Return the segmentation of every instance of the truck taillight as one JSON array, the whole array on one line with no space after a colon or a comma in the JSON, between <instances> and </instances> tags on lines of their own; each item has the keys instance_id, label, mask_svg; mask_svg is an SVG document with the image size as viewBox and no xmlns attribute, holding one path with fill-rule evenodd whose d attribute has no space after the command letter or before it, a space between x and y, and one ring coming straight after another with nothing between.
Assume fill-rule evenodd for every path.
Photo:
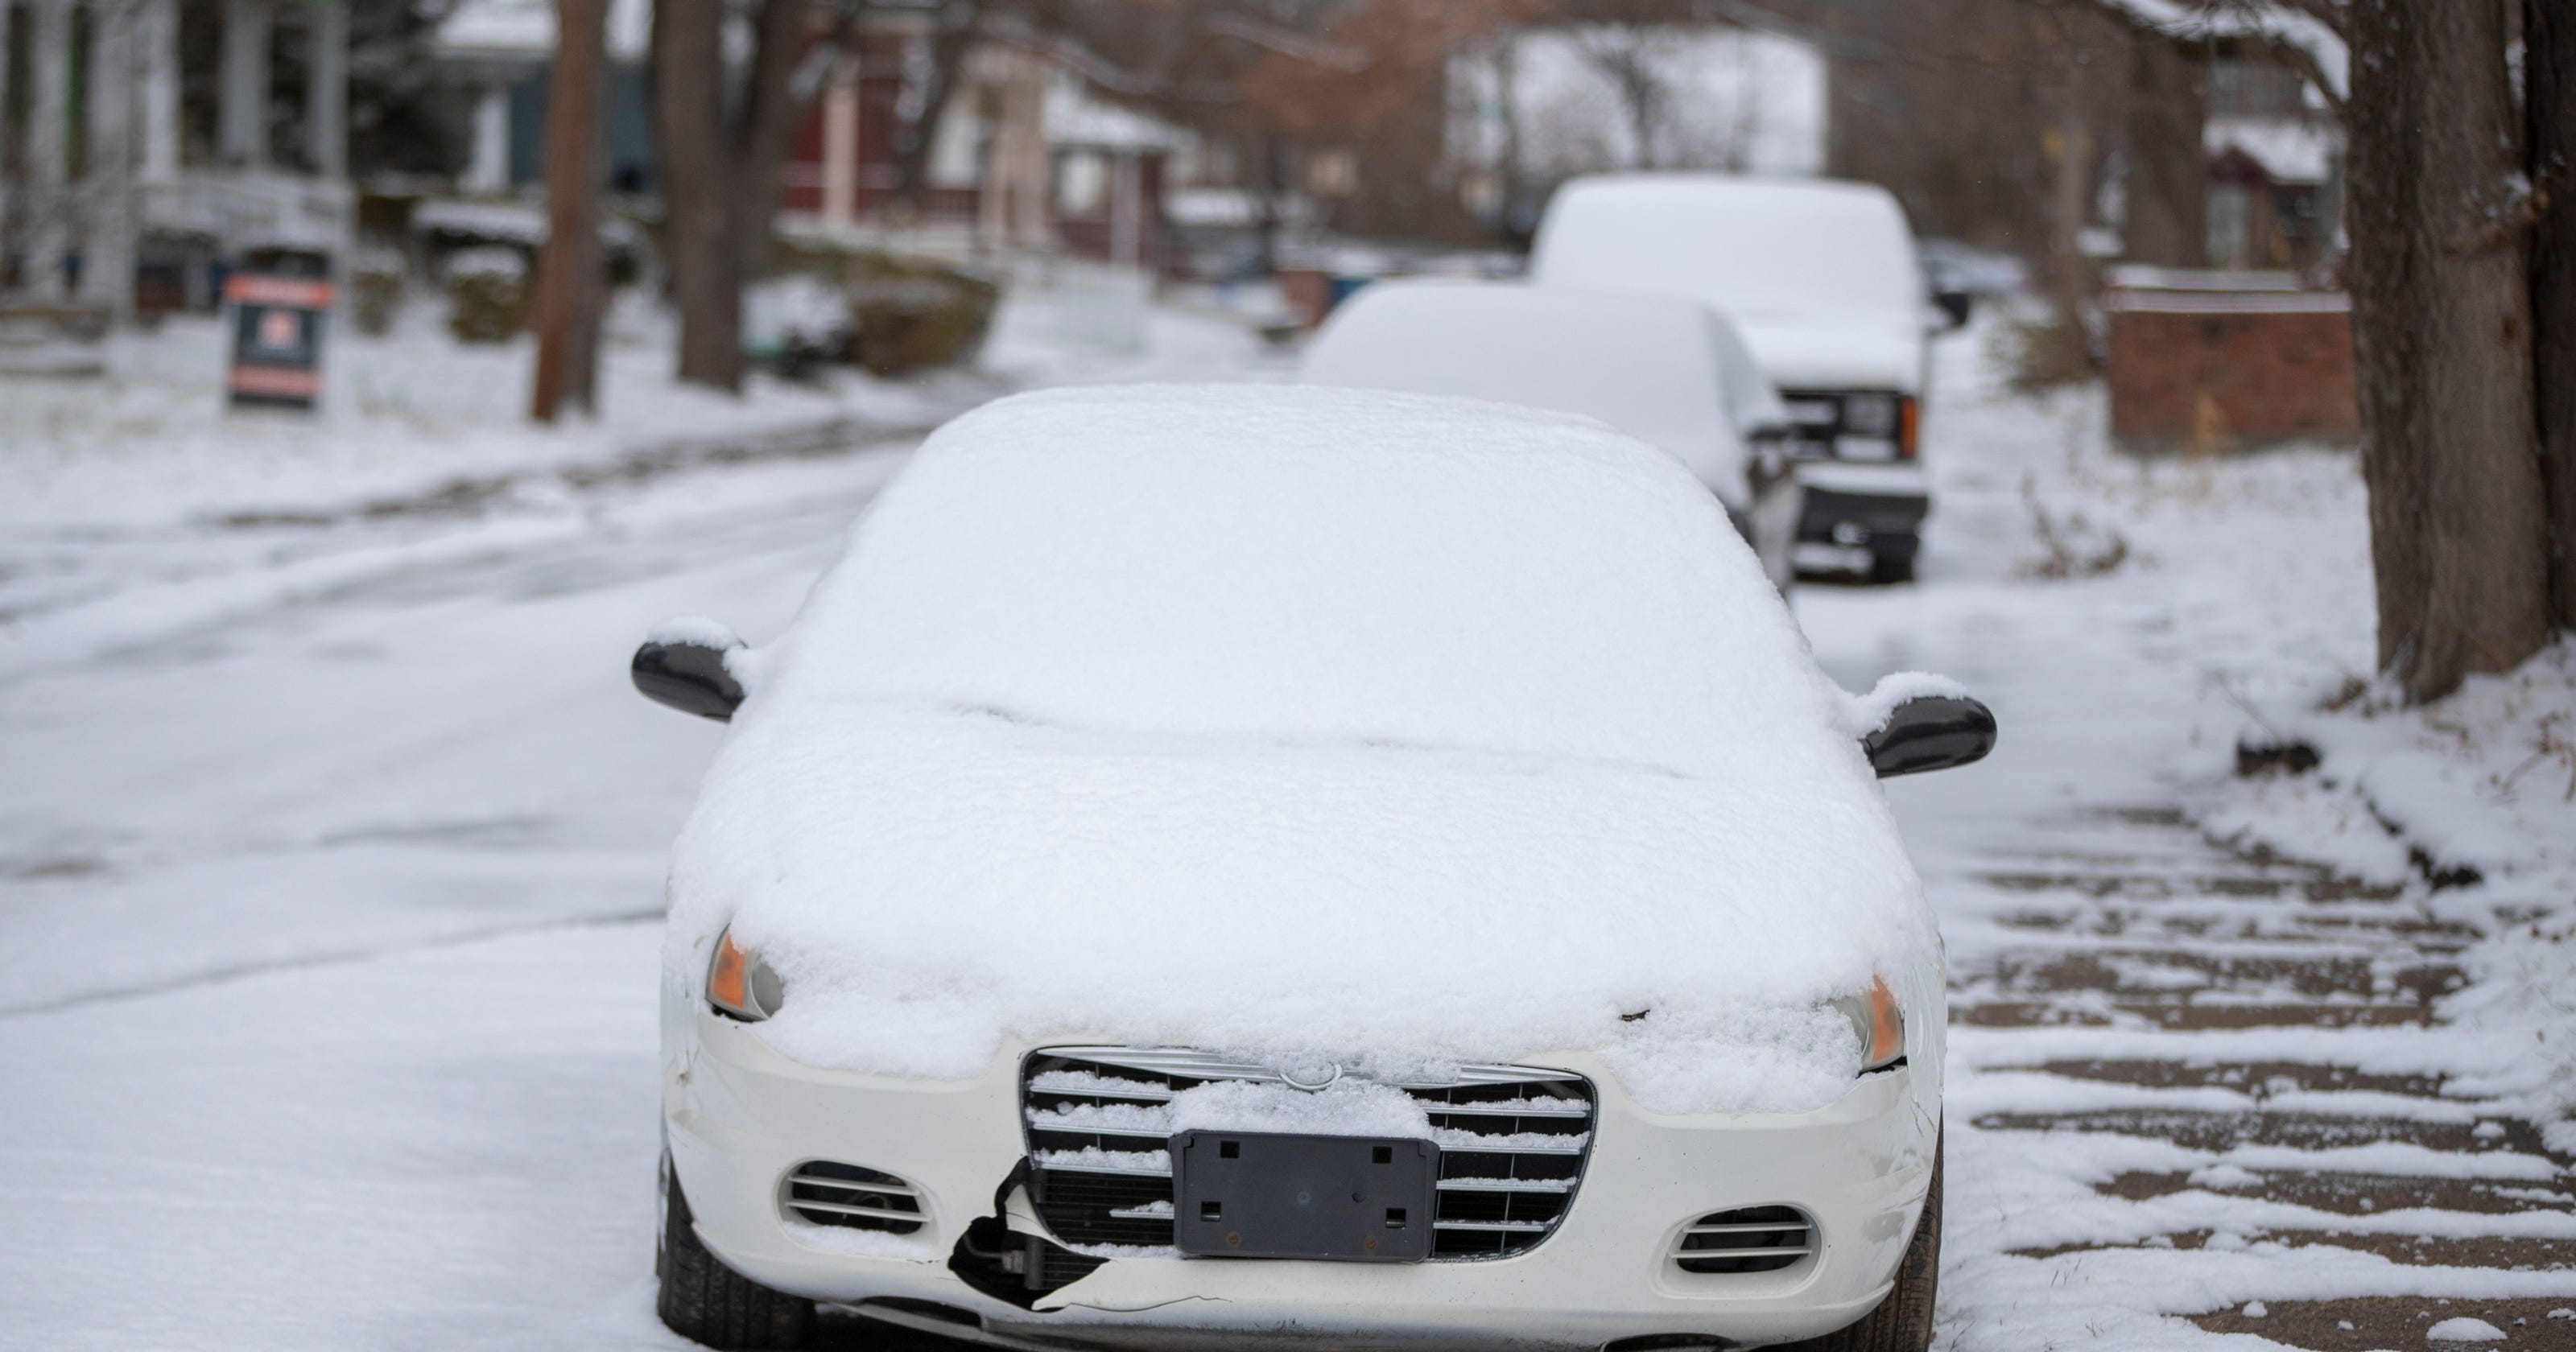
<instances>
[{"instance_id":1,"label":"truck taillight","mask_svg":"<svg viewBox=\"0 0 2576 1352\"><path fill-rule=\"evenodd\" d=\"M1915 459L1918 452L1919 418L1919 407L1917 399L1912 396L1900 396L1897 435L1897 451L1900 459Z\"/></svg>"}]
</instances>

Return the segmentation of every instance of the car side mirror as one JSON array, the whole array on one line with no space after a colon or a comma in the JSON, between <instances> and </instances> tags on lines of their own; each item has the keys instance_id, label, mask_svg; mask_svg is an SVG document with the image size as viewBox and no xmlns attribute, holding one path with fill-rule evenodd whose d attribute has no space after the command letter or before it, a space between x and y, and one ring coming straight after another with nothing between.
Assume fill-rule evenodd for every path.
<instances>
[{"instance_id":1,"label":"car side mirror","mask_svg":"<svg viewBox=\"0 0 2576 1352\"><path fill-rule=\"evenodd\" d=\"M718 626L706 625L703 632L683 636L667 635L646 641L635 653L630 664L630 676L637 690L653 701L681 711L728 723L746 695L742 686L726 667L726 654L745 645Z\"/></svg>"},{"instance_id":2,"label":"car side mirror","mask_svg":"<svg viewBox=\"0 0 2576 1352\"><path fill-rule=\"evenodd\" d=\"M1897 705L1882 727L1862 738L1865 753L1879 778L1952 768L1973 763L1988 755L1997 737L1997 723L1989 708L1975 699L1956 696L1918 696Z\"/></svg>"},{"instance_id":3,"label":"car side mirror","mask_svg":"<svg viewBox=\"0 0 2576 1352\"><path fill-rule=\"evenodd\" d=\"M1971 295L1963 291L1941 291L1933 294L1932 301L1935 307L1942 312L1947 322L1938 332L1954 331L1967 325L1972 314L1973 304Z\"/></svg>"}]
</instances>

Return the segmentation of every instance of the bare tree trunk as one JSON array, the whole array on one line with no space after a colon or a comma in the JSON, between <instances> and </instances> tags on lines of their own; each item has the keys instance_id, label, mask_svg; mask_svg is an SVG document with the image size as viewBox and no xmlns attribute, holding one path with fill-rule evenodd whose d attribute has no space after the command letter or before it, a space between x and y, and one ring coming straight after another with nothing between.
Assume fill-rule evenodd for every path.
<instances>
[{"instance_id":1,"label":"bare tree trunk","mask_svg":"<svg viewBox=\"0 0 2576 1352\"><path fill-rule=\"evenodd\" d=\"M657 105L669 265L681 320L678 379L731 392L740 390L744 364L740 340L742 252L734 236L733 194L738 185L728 163L729 147L724 132L727 102L722 55L723 0L656 0Z\"/></svg>"},{"instance_id":2,"label":"bare tree trunk","mask_svg":"<svg viewBox=\"0 0 2576 1352\"><path fill-rule=\"evenodd\" d=\"M2576 628L2576 16L2559 0L2524 0L2527 155L2536 214L2530 267L2535 391L2550 535L2554 616L2559 627Z\"/></svg>"},{"instance_id":3,"label":"bare tree trunk","mask_svg":"<svg viewBox=\"0 0 2576 1352\"><path fill-rule=\"evenodd\" d=\"M977 35L980 6L973 0L952 0L941 9L938 25L929 40L928 62L918 112L897 131L895 151L895 180L890 197L901 210L918 218L926 206L929 189L929 167L938 129L968 51Z\"/></svg>"},{"instance_id":4,"label":"bare tree trunk","mask_svg":"<svg viewBox=\"0 0 2576 1352\"><path fill-rule=\"evenodd\" d=\"M548 233L538 269L535 311L537 347L532 416L540 422L554 422L566 404L586 414L596 409L596 358L601 286L598 229L606 0L557 0L557 46L548 95L546 156Z\"/></svg>"},{"instance_id":5,"label":"bare tree trunk","mask_svg":"<svg viewBox=\"0 0 2576 1352\"><path fill-rule=\"evenodd\" d=\"M2530 296L2520 231L2507 221L2519 140L2504 62L2506 10L2502 4L2420 4L2405 0L2354 0L2349 9L2352 85L2348 116L2354 317L2382 666L2416 703L2447 695L2468 673L2509 670L2538 649L2550 632L2546 529L2533 409Z\"/></svg>"},{"instance_id":6,"label":"bare tree trunk","mask_svg":"<svg viewBox=\"0 0 2576 1352\"><path fill-rule=\"evenodd\" d=\"M2051 293L2067 325L2080 325L2091 287L2091 270L2082 247L2091 196L2092 134L2086 118L2085 102L2077 74L2071 66L2058 124L2052 131L2053 152L2050 212Z\"/></svg>"},{"instance_id":7,"label":"bare tree trunk","mask_svg":"<svg viewBox=\"0 0 2576 1352\"><path fill-rule=\"evenodd\" d=\"M794 88L794 75L810 33L810 0L763 0L757 15L756 46L744 88L732 160L737 174L735 191L727 195L736 208L735 234L740 246L739 278L747 280L767 274L771 254L772 227L783 184L782 171L798 115L806 105Z\"/></svg>"},{"instance_id":8,"label":"bare tree trunk","mask_svg":"<svg viewBox=\"0 0 2576 1352\"><path fill-rule=\"evenodd\" d=\"M1278 270L1282 204L1288 175L1284 152L1274 137L1259 131L1245 133L1243 142L1251 168L1255 212L1257 276L1272 277Z\"/></svg>"},{"instance_id":9,"label":"bare tree trunk","mask_svg":"<svg viewBox=\"0 0 2576 1352\"><path fill-rule=\"evenodd\" d=\"M1655 140L1659 91L1641 51L1632 48L1625 53L1618 77L1622 95L1630 114L1635 145L1636 168L1647 169L1657 167Z\"/></svg>"},{"instance_id":10,"label":"bare tree trunk","mask_svg":"<svg viewBox=\"0 0 2576 1352\"><path fill-rule=\"evenodd\" d=\"M2130 37L2128 104L2124 136L2128 171L2124 252L2131 260L2166 267L2196 268L2206 264L2207 153L2202 139L2208 104L2205 65L2159 33L2136 33Z\"/></svg>"}]
</instances>

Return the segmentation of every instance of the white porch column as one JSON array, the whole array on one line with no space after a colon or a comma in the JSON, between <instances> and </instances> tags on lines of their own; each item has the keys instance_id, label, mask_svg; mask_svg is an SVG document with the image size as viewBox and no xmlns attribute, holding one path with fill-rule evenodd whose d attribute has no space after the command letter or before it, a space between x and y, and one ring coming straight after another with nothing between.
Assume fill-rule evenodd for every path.
<instances>
[{"instance_id":1,"label":"white porch column","mask_svg":"<svg viewBox=\"0 0 2576 1352\"><path fill-rule=\"evenodd\" d=\"M1130 148L1115 151L1112 159L1110 261L1124 268L1141 266L1143 228L1142 177L1140 156Z\"/></svg>"},{"instance_id":2,"label":"white porch column","mask_svg":"<svg viewBox=\"0 0 2576 1352\"><path fill-rule=\"evenodd\" d=\"M269 0L225 0L221 79L219 91L219 157L227 165L261 167L268 163L268 111L272 14Z\"/></svg>"},{"instance_id":3,"label":"white porch column","mask_svg":"<svg viewBox=\"0 0 2576 1352\"><path fill-rule=\"evenodd\" d=\"M134 259L137 216L133 135L135 14L130 6L110 3L90 5L86 108L87 152L83 185L82 275L79 292L85 300L104 301L118 324L131 320L134 310Z\"/></svg>"},{"instance_id":4,"label":"white porch column","mask_svg":"<svg viewBox=\"0 0 2576 1352\"><path fill-rule=\"evenodd\" d=\"M181 154L181 83L176 0L144 0L135 15L134 40L138 49L137 68L140 81L139 114L142 120L140 175L147 182L167 182L178 176Z\"/></svg>"},{"instance_id":5,"label":"white porch column","mask_svg":"<svg viewBox=\"0 0 2576 1352\"><path fill-rule=\"evenodd\" d=\"M347 176L347 57L349 36L346 0L322 0L306 7L310 25L305 99L306 139L314 173L323 178L339 179Z\"/></svg>"},{"instance_id":6,"label":"white porch column","mask_svg":"<svg viewBox=\"0 0 2576 1352\"><path fill-rule=\"evenodd\" d=\"M34 0L21 21L32 21L30 102L26 133L26 197L24 205L30 238L28 277L31 291L42 298L59 298L65 293L62 259L69 236L67 154L72 29L70 0Z\"/></svg>"},{"instance_id":7,"label":"white porch column","mask_svg":"<svg viewBox=\"0 0 2576 1352\"><path fill-rule=\"evenodd\" d=\"M1047 226L1050 157L1045 125L1045 105L1048 82L1055 71L1046 61L1014 52L996 66L1001 95L985 187L986 201L997 208L987 235L1016 250L1043 250L1051 243Z\"/></svg>"},{"instance_id":8,"label":"white porch column","mask_svg":"<svg viewBox=\"0 0 2576 1352\"><path fill-rule=\"evenodd\" d=\"M14 50L12 36L16 23L25 21L20 17L16 0L0 0L0 119L5 119L5 110L12 106L9 96L11 64L7 57ZM14 186L5 175L0 175L0 220L6 220Z\"/></svg>"},{"instance_id":9,"label":"white porch column","mask_svg":"<svg viewBox=\"0 0 2576 1352\"><path fill-rule=\"evenodd\" d=\"M827 227L847 227L855 221L859 138L860 97L852 61L838 63L823 98L822 219Z\"/></svg>"},{"instance_id":10,"label":"white porch column","mask_svg":"<svg viewBox=\"0 0 2576 1352\"><path fill-rule=\"evenodd\" d=\"M509 88L497 82L483 86L478 95L474 114L471 156L463 184L465 190L472 193L495 194L506 191L509 186Z\"/></svg>"}]
</instances>

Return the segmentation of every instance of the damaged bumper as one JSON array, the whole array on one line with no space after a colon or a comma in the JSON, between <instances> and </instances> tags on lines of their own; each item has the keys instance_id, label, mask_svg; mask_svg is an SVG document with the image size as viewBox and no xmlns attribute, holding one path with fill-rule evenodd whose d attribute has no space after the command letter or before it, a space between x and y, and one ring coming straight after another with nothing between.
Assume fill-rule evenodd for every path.
<instances>
[{"instance_id":1,"label":"damaged bumper","mask_svg":"<svg viewBox=\"0 0 2576 1352\"><path fill-rule=\"evenodd\" d=\"M1128 1348L1287 1347L1596 1348L1625 1339L1691 1335L1754 1344L1813 1337L1856 1321L1885 1296L1919 1211L1937 1143L1937 1085L1918 1085L1906 1069L1862 1077L1840 1101L1809 1113L1668 1117L1641 1111L1605 1070L1583 1053L1537 1058L1591 1078L1598 1116L1578 1194L1541 1243L1510 1257L1397 1263L1177 1257L1169 1250L1076 1252L1056 1242L1028 1196L1020 1047L1006 1048L981 1077L962 1081L901 1080L818 1070L780 1056L744 1025L708 1014L678 992L665 992L664 1101L671 1157L703 1243L726 1264L766 1286L831 1303L927 1302L1004 1337ZM1805 1251L1769 1271L1679 1261L1692 1231L1723 1212L1787 1207L1805 1220ZM907 1210L886 1228L814 1225L796 1217L790 1180L820 1161L875 1174Z\"/></svg>"}]
</instances>

